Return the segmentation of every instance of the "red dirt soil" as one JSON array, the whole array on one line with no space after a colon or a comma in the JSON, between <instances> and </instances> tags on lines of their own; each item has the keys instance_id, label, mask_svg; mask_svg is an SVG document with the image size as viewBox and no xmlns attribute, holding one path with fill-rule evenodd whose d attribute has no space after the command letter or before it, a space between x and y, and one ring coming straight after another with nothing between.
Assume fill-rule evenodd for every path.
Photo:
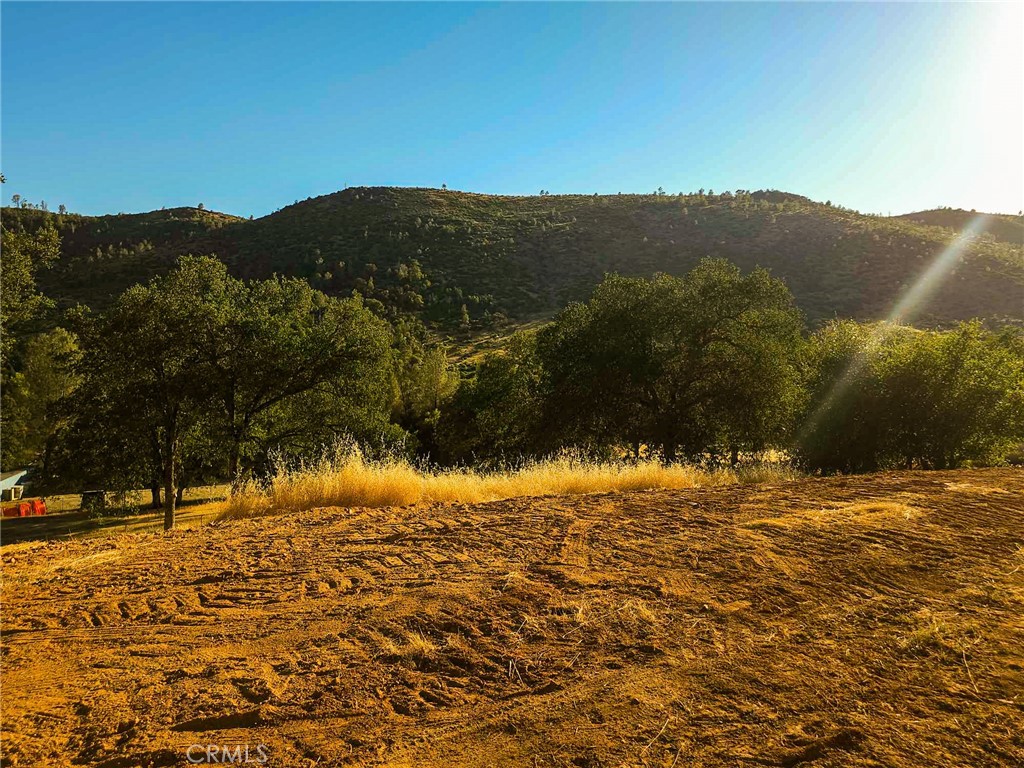
<instances>
[{"instance_id":1,"label":"red dirt soil","mask_svg":"<svg viewBox=\"0 0 1024 768\"><path fill-rule=\"evenodd\" d=\"M269 766L393 765L478 766L1004 766L1024 764L1024 475L1020 470L979 470L810 479L776 485L513 500L483 504L376 510L326 510L157 534L131 534L93 540L15 544L3 548L3 765L186 766L188 745L249 746L251 764L267 753Z\"/></svg>"}]
</instances>

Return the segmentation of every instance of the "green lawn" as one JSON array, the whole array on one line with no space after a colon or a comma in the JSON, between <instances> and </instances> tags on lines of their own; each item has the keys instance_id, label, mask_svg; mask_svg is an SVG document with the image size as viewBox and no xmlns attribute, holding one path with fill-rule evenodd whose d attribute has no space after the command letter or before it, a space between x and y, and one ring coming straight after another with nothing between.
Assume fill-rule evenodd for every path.
<instances>
[{"instance_id":1,"label":"green lawn","mask_svg":"<svg viewBox=\"0 0 1024 768\"><path fill-rule=\"evenodd\" d=\"M130 532L158 531L163 529L163 511L148 509L149 492L137 491L129 496L130 503L141 505L141 509L113 510L101 516L93 516L81 510L81 494L73 494L45 497L48 511L47 515L19 518L3 518L0 522L0 546L26 541L98 536ZM195 527L211 521L218 515L220 502L227 496L228 485L189 488L185 493L184 503L179 507L176 516L176 527Z\"/></svg>"}]
</instances>

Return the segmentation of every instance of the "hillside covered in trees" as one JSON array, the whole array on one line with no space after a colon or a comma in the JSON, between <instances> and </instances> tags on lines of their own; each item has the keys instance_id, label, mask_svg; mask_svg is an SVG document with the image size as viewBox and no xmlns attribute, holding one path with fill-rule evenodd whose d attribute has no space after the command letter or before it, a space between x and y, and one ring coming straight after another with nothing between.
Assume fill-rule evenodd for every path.
<instances>
[{"instance_id":1,"label":"hillside covered in trees","mask_svg":"<svg viewBox=\"0 0 1024 768\"><path fill-rule=\"evenodd\" d=\"M83 303L101 309L128 287L170 270L181 254L217 255L237 277L264 279L274 274L303 278L327 294L348 295L355 290L395 314L412 313L442 328L482 328L551 315L571 301L585 299L607 272L646 277L659 272L682 275L706 256L725 258L746 271L760 265L784 280L812 326L837 316L869 321L885 318L901 295L975 216L972 212L943 209L891 218L866 215L796 195L773 191L695 194L490 196L438 189L354 188L292 204L266 217L250 220L198 208L176 208L146 213L91 217L24 207L3 209L5 228L31 233L51 223L61 238L61 255L38 273L39 288L61 308ZM919 309L915 324L938 327L977 316L995 322L1021 322L1024 263L1021 217L983 215L979 229L940 286Z\"/></svg>"},{"instance_id":2,"label":"hillside covered in trees","mask_svg":"<svg viewBox=\"0 0 1024 768\"><path fill-rule=\"evenodd\" d=\"M895 467L939 468L1018 461L1024 429L1024 328L973 320L942 331L917 330L901 323L831 320L810 328L788 284L761 267L746 270L724 258L703 258L679 277L661 273L651 278L605 274L583 302L570 301L547 323L528 324L475 361L452 367L444 342L420 320L433 317L444 331L453 318L435 312L460 299L458 326L472 330L465 293L431 293L437 282L418 259L388 267L379 286L373 272L329 293L311 285L327 275L239 279L277 268L271 263L186 255L161 272L159 249L149 241L85 257L94 265L150 265L158 274L112 298L52 315L60 324L46 329L55 302L38 291L37 277L73 265L56 227L4 228L3 234L2 466L32 466L48 488L102 487L126 492L148 486L155 506L163 493L167 528L185 488L214 481L262 482L285 468L320 461L326 448L347 443L379 456L431 462L448 467L502 467L574 453L596 459L737 466L741 459L781 450L802 466L818 471L865 471ZM913 283L935 286L936 262L947 281L987 256L1012 273L1011 247L975 233L966 250L943 245ZM161 223L167 237L186 247L257 226L198 211L166 213ZM83 243L90 221L58 213L60 224ZM903 291L896 307L918 307L929 290ZM473 268L448 256L444 262L454 272ZM522 284L513 279L493 283L506 292ZM1008 282L1009 303L1021 296Z\"/></svg>"},{"instance_id":3,"label":"hillside covered in trees","mask_svg":"<svg viewBox=\"0 0 1024 768\"><path fill-rule=\"evenodd\" d=\"M976 216L980 219L985 233L998 240L1020 246L1024 241L1024 215L1013 216L1002 214L991 214L948 208L940 208L931 210L909 213L895 218L907 221L959 231L965 228Z\"/></svg>"}]
</instances>

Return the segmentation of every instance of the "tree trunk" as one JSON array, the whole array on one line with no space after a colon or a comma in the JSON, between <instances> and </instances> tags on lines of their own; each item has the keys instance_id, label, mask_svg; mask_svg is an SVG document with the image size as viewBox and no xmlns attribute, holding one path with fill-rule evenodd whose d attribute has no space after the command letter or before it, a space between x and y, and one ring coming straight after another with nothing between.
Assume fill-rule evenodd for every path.
<instances>
[{"instance_id":1,"label":"tree trunk","mask_svg":"<svg viewBox=\"0 0 1024 768\"><path fill-rule=\"evenodd\" d=\"M232 489L236 488L238 472L240 445L239 427L236 421L236 383L233 378L229 384L229 394L225 402L230 432L230 439L228 477Z\"/></svg>"},{"instance_id":2,"label":"tree trunk","mask_svg":"<svg viewBox=\"0 0 1024 768\"><path fill-rule=\"evenodd\" d=\"M163 466L163 459L160 448L160 439L159 434L155 429L149 433L152 465L152 475L150 485L152 497L152 509L158 509L162 506L160 490L161 490L161 474Z\"/></svg>"},{"instance_id":3,"label":"tree trunk","mask_svg":"<svg viewBox=\"0 0 1024 768\"><path fill-rule=\"evenodd\" d=\"M733 445L730 452L730 458L731 466L735 468L739 463L739 448Z\"/></svg>"},{"instance_id":4,"label":"tree trunk","mask_svg":"<svg viewBox=\"0 0 1024 768\"><path fill-rule=\"evenodd\" d=\"M665 464L670 464L675 462L677 457L676 450L676 444L674 440L666 440L663 445L664 460Z\"/></svg>"},{"instance_id":5,"label":"tree trunk","mask_svg":"<svg viewBox=\"0 0 1024 768\"><path fill-rule=\"evenodd\" d=\"M183 502L183 495L185 490L185 486L183 482L179 482L176 491L176 503L179 507Z\"/></svg>"},{"instance_id":6,"label":"tree trunk","mask_svg":"<svg viewBox=\"0 0 1024 768\"><path fill-rule=\"evenodd\" d=\"M164 529L169 530L173 528L175 520L176 493L175 484L175 465L173 445L173 441L166 440L166 454L164 458Z\"/></svg>"},{"instance_id":7,"label":"tree trunk","mask_svg":"<svg viewBox=\"0 0 1024 768\"><path fill-rule=\"evenodd\" d=\"M232 440L229 456L229 463L228 474L232 488L236 488L239 481L239 442L236 440Z\"/></svg>"}]
</instances>

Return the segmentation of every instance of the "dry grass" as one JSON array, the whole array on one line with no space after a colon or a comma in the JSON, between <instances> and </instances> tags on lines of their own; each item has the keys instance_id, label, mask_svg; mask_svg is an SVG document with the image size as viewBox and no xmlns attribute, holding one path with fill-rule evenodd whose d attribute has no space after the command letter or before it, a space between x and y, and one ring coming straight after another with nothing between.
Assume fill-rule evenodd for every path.
<instances>
[{"instance_id":1,"label":"dry grass","mask_svg":"<svg viewBox=\"0 0 1024 768\"><path fill-rule=\"evenodd\" d=\"M327 507L385 507L437 502L476 503L528 496L567 495L614 491L633 491L655 489L674 489L787 480L796 476L790 467L768 465L736 471L725 469L711 471L684 465L663 465L654 460L635 463L586 461L572 456L529 464L514 470L487 472L465 469L438 471L420 470L402 459L368 460L356 449L347 449L312 466L291 470L280 468L266 484L249 482L233 493L224 504L220 519L233 519Z\"/></svg>"},{"instance_id":2,"label":"dry grass","mask_svg":"<svg viewBox=\"0 0 1024 768\"><path fill-rule=\"evenodd\" d=\"M741 525L746 528L793 528L806 527L819 529L826 526L858 525L876 528L890 528L898 525L903 521L911 521L925 514L922 510L897 500L830 505L806 510L793 510L782 516L775 516L750 520Z\"/></svg>"},{"instance_id":3,"label":"dry grass","mask_svg":"<svg viewBox=\"0 0 1024 768\"><path fill-rule=\"evenodd\" d=\"M927 609L923 609L912 616L913 629L901 636L897 642L901 650L911 653L925 653L929 652L952 653L957 656L964 654L972 645L967 638L967 628L962 625L955 613L949 612L936 613Z\"/></svg>"},{"instance_id":4,"label":"dry grass","mask_svg":"<svg viewBox=\"0 0 1024 768\"><path fill-rule=\"evenodd\" d=\"M760 462L755 464L739 467L736 471L738 482L745 484L773 483L799 479L804 475L797 469L780 458L778 461Z\"/></svg>"},{"instance_id":5,"label":"dry grass","mask_svg":"<svg viewBox=\"0 0 1024 768\"><path fill-rule=\"evenodd\" d=\"M378 632L369 633L372 643L375 647L378 655L383 658L396 660L405 659L418 663L431 659L436 653L438 648L430 639L418 632L405 631L400 638L394 638Z\"/></svg>"}]
</instances>

